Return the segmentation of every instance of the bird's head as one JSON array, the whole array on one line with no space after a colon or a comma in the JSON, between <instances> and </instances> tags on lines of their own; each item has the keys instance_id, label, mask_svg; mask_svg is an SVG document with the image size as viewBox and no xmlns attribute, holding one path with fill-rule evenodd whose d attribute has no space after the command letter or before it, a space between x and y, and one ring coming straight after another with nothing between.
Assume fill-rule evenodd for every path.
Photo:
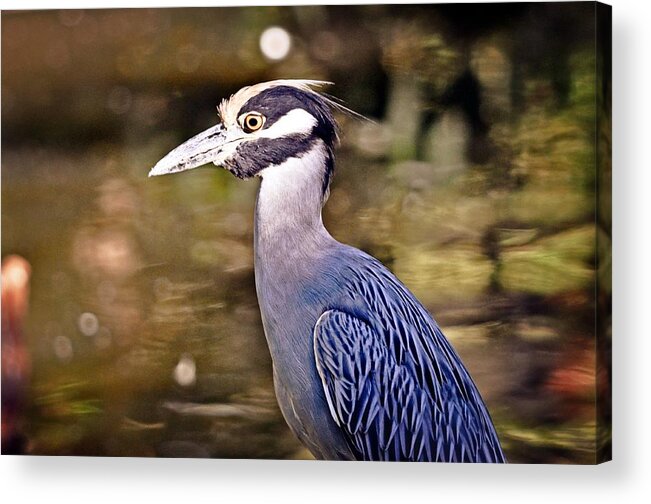
<instances>
[{"instance_id":1,"label":"bird's head","mask_svg":"<svg viewBox=\"0 0 651 504\"><path fill-rule=\"evenodd\" d=\"M243 88L228 99L223 101L218 108L221 122L187 141L170 152L151 169L149 176L154 176L180 172L211 163L225 168L238 177L245 178L263 174L264 170L278 166L292 158L299 158L315 148L321 148L327 168L324 174L324 191L328 186L333 164L332 153L337 141L337 125L333 116L333 109L348 110L315 90L328 82L307 80L276 80Z\"/></svg>"}]
</instances>

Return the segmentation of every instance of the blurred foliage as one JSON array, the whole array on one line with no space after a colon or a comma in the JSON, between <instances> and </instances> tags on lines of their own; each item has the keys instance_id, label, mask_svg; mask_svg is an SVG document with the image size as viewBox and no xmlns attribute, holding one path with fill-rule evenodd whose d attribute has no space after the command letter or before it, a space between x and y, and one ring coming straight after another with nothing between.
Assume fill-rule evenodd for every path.
<instances>
[{"instance_id":1,"label":"blurred foliage","mask_svg":"<svg viewBox=\"0 0 651 504\"><path fill-rule=\"evenodd\" d=\"M506 248L501 255L502 263L498 273L500 285L507 291L526 292L542 295L546 295L587 288L594 282L594 270L588 266L594 258L595 250L594 226L588 225L582 228L565 231L549 237L543 238L525 246Z\"/></svg>"},{"instance_id":2,"label":"blurred foliage","mask_svg":"<svg viewBox=\"0 0 651 504\"><path fill-rule=\"evenodd\" d=\"M373 253L394 270L434 315L464 359L489 406L509 459L514 462L587 463L595 460L595 384L604 381L594 375L595 243L599 244L599 279L610 292L609 194L599 193L601 227L595 236L596 161L609 157L609 127L599 129L606 140L596 149L594 7L591 3L404 6L293 7L2 12L2 254L20 253L33 267L31 306L23 328L34 363L25 422L30 454L303 458L310 456L287 429L274 400L269 357L257 309L252 268L252 214L257 184L239 182L226 173L206 168L184 176L147 180L148 167L180 141L216 122L215 104L244 84L281 77L323 78L337 82L330 92L375 122L340 117L343 133L335 180L323 219L336 238ZM265 28L280 25L292 39L289 53L276 61L265 56L259 40ZM608 437L609 428L600 425L600 437Z\"/></svg>"}]
</instances>

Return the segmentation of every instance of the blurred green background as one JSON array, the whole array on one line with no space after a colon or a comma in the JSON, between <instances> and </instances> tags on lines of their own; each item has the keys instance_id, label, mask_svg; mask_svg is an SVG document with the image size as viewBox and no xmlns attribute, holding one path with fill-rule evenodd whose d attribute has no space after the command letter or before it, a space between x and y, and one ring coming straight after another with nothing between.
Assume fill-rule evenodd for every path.
<instances>
[{"instance_id":1,"label":"blurred green background","mask_svg":"<svg viewBox=\"0 0 651 504\"><path fill-rule=\"evenodd\" d=\"M252 267L252 217L257 181L243 182L210 167L179 176L147 180L148 169L175 145L218 121L215 105L242 86L276 78L326 79L337 83L327 91L375 122L339 117L343 132L332 193L323 216L335 238L368 251L389 266L429 308L464 360L488 405L510 462L593 463L597 444L596 381L606 390L608 378L595 372L595 280L602 277L602 297L610 298L608 219L601 220L601 269L596 270L596 100L602 89L595 79L595 5L591 3L382 6L30 11L2 12L2 255L19 254L29 261L32 273L29 309L11 328L32 360L23 373L26 396L18 421L28 453L125 456L311 458L285 426L273 394L270 361L257 308Z\"/></svg>"}]
</instances>

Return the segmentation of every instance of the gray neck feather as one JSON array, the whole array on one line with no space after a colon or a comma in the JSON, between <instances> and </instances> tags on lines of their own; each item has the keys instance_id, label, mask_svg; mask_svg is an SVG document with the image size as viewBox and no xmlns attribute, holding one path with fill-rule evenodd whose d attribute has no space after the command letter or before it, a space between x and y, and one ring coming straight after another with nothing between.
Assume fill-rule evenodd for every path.
<instances>
[{"instance_id":1,"label":"gray neck feather","mask_svg":"<svg viewBox=\"0 0 651 504\"><path fill-rule=\"evenodd\" d=\"M304 419L314 415L308 401L318 401L320 387L315 366L311 364L313 357L313 329L324 308L323 296L330 291L323 287L324 269L328 263L327 257L337 243L326 230L321 219L321 212L324 201L323 186L327 168L327 149L320 139L304 154L260 171L262 180L258 194L255 216L255 281L262 321L274 366L274 381L278 390L290 390L299 398L307 398L297 405ZM298 415L292 403L293 414Z\"/></svg>"},{"instance_id":2,"label":"gray neck feather","mask_svg":"<svg viewBox=\"0 0 651 504\"><path fill-rule=\"evenodd\" d=\"M326 244L334 241L323 225L321 211L324 203L323 182L326 172L327 151L323 142L317 141L312 148L300 157L290 159L279 165L266 168L260 172L262 180L257 199L255 217L255 238L256 274L261 266L267 264L275 268L288 261L315 258Z\"/></svg>"}]
</instances>

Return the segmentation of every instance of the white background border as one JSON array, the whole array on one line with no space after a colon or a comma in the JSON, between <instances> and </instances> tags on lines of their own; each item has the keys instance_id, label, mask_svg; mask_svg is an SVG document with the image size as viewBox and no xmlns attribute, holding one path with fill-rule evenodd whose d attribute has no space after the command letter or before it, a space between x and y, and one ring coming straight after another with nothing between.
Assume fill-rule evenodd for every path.
<instances>
[{"instance_id":1,"label":"white background border","mask_svg":"<svg viewBox=\"0 0 651 504\"><path fill-rule=\"evenodd\" d=\"M651 146L650 110L651 80L651 29L650 2L643 0L613 0L614 162L614 370L614 462L595 467L550 466L490 466L406 464L370 464L256 461L88 458L65 457L0 457L0 498L4 503L53 501L106 503L125 502L169 502L193 504L197 502L316 503L428 502L448 504L494 502L520 504L582 502L630 503L651 502L651 379L649 371L651 367L651 252L649 234L651 227L651 165L648 154ZM0 1L1 9L175 6L182 4L168 1ZM319 3L307 1L260 1L246 3L258 5ZM194 1L191 6L241 5L236 2Z\"/></svg>"}]
</instances>

